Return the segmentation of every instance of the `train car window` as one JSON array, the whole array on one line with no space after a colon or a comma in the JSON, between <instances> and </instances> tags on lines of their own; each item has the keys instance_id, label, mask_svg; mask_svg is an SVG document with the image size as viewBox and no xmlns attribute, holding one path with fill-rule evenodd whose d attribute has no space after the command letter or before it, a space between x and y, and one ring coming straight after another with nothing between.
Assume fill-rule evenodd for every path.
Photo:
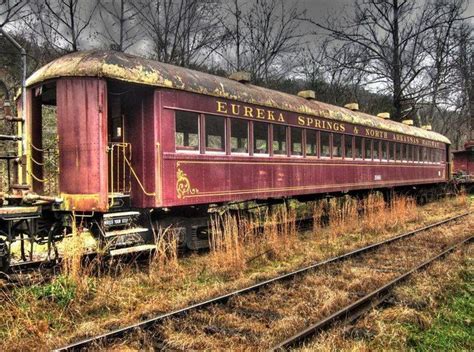
<instances>
[{"instance_id":1,"label":"train car window","mask_svg":"<svg viewBox=\"0 0 474 352\"><path fill-rule=\"evenodd\" d=\"M419 161L423 162L426 162L427 160L427 154L426 147L422 147L421 150L421 160Z\"/></svg>"},{"instance_id":2,"label":"train car window","mask_svg":"<svg viewBox=\"0 0 474 352\"><path fill-rule=\"evenodd\" d=\"M395 148L393 144L394 143L388 142L387 145L388 156L388 160L393 161L394 161L394 148Z\"/></svg>"},{"instance_id":3,"label":"train car window","mask_svg":"<svg viewBox=\"0 0 474 352\"><path fill-rule=\"evenodd\" d=\"M354 157L357 159L362 159L363 155L362 148L362 137L360 137L356 136L355 138L354 136Z\"/></svg>"},{"instance_id":4,"label":"train car window","mask_svg":"<svg viewBox=\"0 0 474 352\"><path fill-rule=\"evenodd\" d=\"M376 160L380 160L380 140L373 140L373 159Z\"/></svg>"},{"instance_id":5,"label":"train car window","mask_svg":"<svg viewBox=\"0 0 474 352\"><path fill-rule=\"evenodd\" d=\"M332 156L335 157L342 157L342 135L340 134L335 133L333 134L332 151Z\"/></svg>"},{"instance_id":6,"label":"train car window","mask_svg":"<svg viewBox=\"0 0 474 352\"><path fill-rule=\"evenodd\" d=\"M353 157L353 137L348 135L345 135L344 138L345 152L344 152L346 160L347 159L352 159Z\"/></svg>"},{"instance_id":7,"label":"train car window","mask_svg":"<svg viewBox=\"0 0 474 352\"><path fill-rule=\"evenodd\" d=\"M320 132L320 156L323 157L330 157L330 134L326 132Z\"/></svg>"},{"instance_id":8,"label":"train car window","mask_svg":"<svg viewBox=\"0 0 474 352\"><path fill-rule=\"evenodd\" d=\"M408 162L412 162L413 160L413 145L408 144L406 147L407 147L406 152L406 159Z\"/></svg>"},{"instance_id":9,"label":"train car window","mask_svg":"<svg viewBox=\"0 0 474 352\"><path fill-rule=\"evenodd\" d=\"M399 143L395 143L396 150L395 157L396 161L402 161L402 144Z\"/></svg>"},{"instance_id":10,"label":"train car window","mask_svg":"<svg viewBox=\"0 0 474 352\"><path fill-rule=\"evenodd\" d=\"M199 115L196 113L180 111L177 111L175 115L175 139L176 149L185 150L199 150Z\"/></svg>"},{"instance_id":11,"label":"train car window","mask_svg":"<svg viewBox=\"0 0 474 352\"><path fill-rule=\"evenodd\" d=\"M235 119L231 119L231 153L248 153L248 146L249 122L243 120Z\"/></svg>"},{"instance_id":12,"label":"train car window","mask_svg":"<svg viewBox=\"0 0 474 352\"><path fill-rule=\"evenodd\" d=\"M287 127L283 125L273 125L273 154L276 155L286 155L287 153L286 141L287 139Z\"/></svg>"},{"instance_id":13,"label":"train car window","mask_svg":"<svg viewBox=\"0 0 474 352\"><path fill-rule=\"evenodd\" d=\"M317 156L317 147L318 145L317 140L317 136L318 132L315 130L311 130L307 129L306 132L306 156L313 156L313 157Z\"/></svg>"},{"instance_id":14,"label":"train car window","mask_svg":"<svg viewBox=\"0 0 474 352\"><path fill-rule=\"evenodd\" d=\"M414 162L419 162L419 148L418 146L414 146Z\"/></svg>"},{"instance_id":15,"label":"train car window","mask_svg":"<svg viewBox=\"0 0 474 352\"><path fill-rule=\"evenodd\" d=\"M367 139L364 139L364 159L369 160L373 159L372 158L372 141L373 140L365 138Z\"/></svg>"},{"instance_id":16,"label":"train car window","mask_svg":"<svg viewBox=\"0 0 474 352\"><path fill-rule=\"evenodd\" d=\"M381 144L381 154L382 160L387 161L389 157L389 152L388 147L389 149L389 143L384 141L382 141Z\"/></svg>"},{"instance_id":17,"label":"train car window","mask_svg":"<svg viewBox=\"0 0 474 352\"><path fill-rule=\"evenodd\" d=\"M303 155L302 133L304 131L300 128L293 128L292 126L291 131L291 154L299 156Z\"/></svg>"},{"instance_id":18,"label":"train car window","mask_svg":"<svg viewBox=\"0 0 474 352\"><path fill-rule=\"evenodd\" d=\"M253 131L254 139L253 137L254 145L254 153L257 154L268 154L268 124L261 122L254 122L253 125Z\"/></svg>"},{"instance_id":19,"label":"train car window","mask_svg":"<svg viewBox=\"0 0 474 352\"><path fill-rule=\"evenodd\" d=\"M205 129L206 151L225 151L225 118L218 116L205 116Z\"/></svg>"}]
</instances>

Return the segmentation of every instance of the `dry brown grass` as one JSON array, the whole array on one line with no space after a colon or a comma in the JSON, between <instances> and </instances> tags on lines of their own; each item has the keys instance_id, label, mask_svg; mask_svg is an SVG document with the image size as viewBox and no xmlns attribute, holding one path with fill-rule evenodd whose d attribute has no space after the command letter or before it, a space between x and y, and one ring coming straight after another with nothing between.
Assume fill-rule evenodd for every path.
<instances>
[{"instance_id":1,"label":"dry brown grass","mask_svg":"<svg viewBox=\"0 0 474 352\"><path fill-rule=\"evenodd\" d=\"M376 289L439 251L450 243L457 241L468 233L464 222L458 222L448 231L444 229L434 233L425 232L412 239L407 239L396 244L384 247L363 257L332 265L325 269L287 283L276 284L252 294L232 298L227 306L217 306L191 313L186 317L168 321L157 333L164 338L170 349L215 350L231 349L236 350L264 350L268 348L311 323L323 318L364 295ZM401 319L415 321L421 326L428 325L430 320L406 308L401 314ZM474 223L474 219L470 219L468 226Z\"/></svg>"},{"instance_id":2,"label":"dry brown grass","mask_svg":"<svg viewBox=\"0 0 474 352\"><path fill-rule=\"evenodd\" d=\"M149 268L149 277L153 280L163 280L172 278L173 279L177 277L181 271L178 259L178 235L174 229L170 227L163 229L160 228L158 232L155 236L156 250L150 261Z\"/></svg>"},{"instance_id":3,"label":"dry brown grass","mask_svg":"<svg viewBox=\"0 0 474 352\"><path fill-rule=\"evenodd\" d=\"M408 350L408 331L402 327L409 324L423 330L429 329L441 302L449 295L460 280L460 275L467 270L472 270L472 255L474 248L472 244L466 247L457 250L443 259L432 264L424 271L414 274L409 281L396 288L392 300L395 305L387 308L375 309L351 326L340 326L322 333L299 350L310 351L342 351ZM470 222L458 223L457 227L445 232L440 232L431 234L446 239L450 236L454 236L456 232L461 232L465 236L470 234L469 230L474 226L474 221L471 216Z\"/></svg>"},{"instance_id":4,"label":"dry brown grass","mask_svg":"<svg viewBox=\"0 0 474 352\"><path fill-rule=\"evenodd\" d=\"M290 207L278 206L262 214L251 214L243 215L239 213L226 213L222 215L216 214L211 218L210 231L210 252L208 260L209 269L214 273L222 274L228 277L235 277L242 274L248 268L248 264L256 259L267 259L274 260L283 259L296 247L299 240L296 222L296 211Z\"/></svg>"},{"instance_id":5,"label":"dry brown grass","mask_svg":"<svg viewBox=\"0 0 474 352\"><path fill-rule=\"evenodd\" d=\"M456 199L447 199L417 209L418 217L414 220L409 213L404 222L400 219L382 232L366 233L361 224L361 218L353 224L353 232L350 227L336 237L331 234L331 226L325 227L315 222L315 231L310 231L300 236L294 236L292 227L277 230L288 234L289 242L284 246L277 241L271 245L264 242L262 231L257 232L254 219L239 219L239 224L244 228L243 239L239 238L242 251L231 276L223 267L220 271L217 264L226 265L225 258L219 262L213 255L193 255L176 261L174 245L164 241L148 269L129 265L123 269L90 276L90 271L79 272L71 268L72 275L86 283L83 294L77 294L65 305L59 304L57 300L39 295L29 288L20 289L0 294L0 304L3 310L0 320L0 349L5 351L16 350L48 350L84 336L89 336L141 320L158 313L172 310L235 289L244 287L338 253L348 251L393 235L397 232L409 230L453 215L467 209L469 202ZM262 214L258 221L267 222L267 238L274 236L275 221ZM311 209L317 220L322 221L316 210L317 204ZM322 295L321 299L333 300L330 295L333 291L328 291L326 296ZM291 219L294 215L287 213L286 217ZM328 280L338 274L333 273ZM242 257L246 262L242 266ZM61 287L60 282L55 285Z\"/></svg>"}]
</instances>

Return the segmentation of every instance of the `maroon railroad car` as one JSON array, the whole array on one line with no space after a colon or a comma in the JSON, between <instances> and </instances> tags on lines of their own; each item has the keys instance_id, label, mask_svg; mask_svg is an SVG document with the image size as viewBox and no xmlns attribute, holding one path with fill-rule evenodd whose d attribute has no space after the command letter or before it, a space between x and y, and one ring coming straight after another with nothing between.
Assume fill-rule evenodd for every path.
<instances>
[{"instance_id":1,"label":"maroon railroad car","mask_svg":"<svg viewBox=\"0 0 474 352\"><path fill-rule=\"evenodd\" d=\"M464 150L453 151L453 169L454 177L458 183L463 185L465 189L469 192L474 192L474 140L470 140L464 144Z\"/></svg>"},{"instance_id":2,"label":"maroon railroad car","mask_svg":"<svg viewBox=\"0 0 474 352\"><path fill-rule=\"evenodd\" d=\"M464 144L464 150L453 151L453 173L462 173L474 177L474 141L469 141Z\"/></svg>"},{"instance_id":3,"label":"maroon railroad car","mask_svg":"<svg viewBox=\"0 0 474 352\"><path fill-rule=\"evenodd\" d=\"M35 72L27 81L27 98L23 161L20 165L18 183L31 184L33 194L54 196L58 199L51 209L62 214L73 212L94 219L97 235L116 241L115 251L142 249L148 247L127 239L147 229L141 227L135 232L129 227L133 217L151 210L159 223L183 222L183 237L189 246L196 247L196 223L183 221L184 217L196 212L202 215L210 205L241 201L278 199L294 197L311 198L320 195L402 187L430 187L447 181L449 173L449 140L440 134L351 110L233 80L111 51L89 51L75 53L59 58ZM46 134L52 132L45 127L55 110L59 174L55 175L45 165ZM56 180L52 187L49 183L52 179Z\"/></svg>"}]
</instances>

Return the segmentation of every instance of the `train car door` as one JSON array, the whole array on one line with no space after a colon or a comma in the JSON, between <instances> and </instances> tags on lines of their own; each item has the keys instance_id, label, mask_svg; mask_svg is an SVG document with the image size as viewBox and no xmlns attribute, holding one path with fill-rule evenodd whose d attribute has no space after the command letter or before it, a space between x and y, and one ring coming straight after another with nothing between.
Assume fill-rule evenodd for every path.
<instances>
[{"instance_id":1,"label":"train car door","mask_svg":"<svg viewBox=\"0 0 474 352\"><path fill-rule=\"evenodd\" d=\"M118 199L126 197L130 194L131 188L130 169L128 164L132 161L132 145L126 140L125 131L125 116L122 105L123 103L121 96L109 95L108 141L109 167L109 190L109 197L114 204L113 199Z\"/></svg>"}]
</instances>

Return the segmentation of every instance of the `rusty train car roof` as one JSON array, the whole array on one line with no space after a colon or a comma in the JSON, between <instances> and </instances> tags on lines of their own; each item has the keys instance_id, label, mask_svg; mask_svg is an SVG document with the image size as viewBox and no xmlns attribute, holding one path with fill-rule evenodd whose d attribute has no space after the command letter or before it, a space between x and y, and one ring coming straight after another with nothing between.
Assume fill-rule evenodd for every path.
<instances>
[{"instance_id":1,"label":"rusty train car roof","mask_svg":"<svg viewBox=\"0 0 474 352\"><path fill-rule=\"evenodd\" d=\"M63 77L102 77L139 84L180 90L222 98L289 111L350 123L432 140L450 144L449 139L442 135L434 132L388 120L360 112L356 112L340 107L312 100L307 100L297 96L249 84L244 84L225 78L197 71L113 51L85 51L69 54L55 60L44 66L31 75L27 81L27 86L32 86L48 80Z\"/></svg>"}]
</instances>

